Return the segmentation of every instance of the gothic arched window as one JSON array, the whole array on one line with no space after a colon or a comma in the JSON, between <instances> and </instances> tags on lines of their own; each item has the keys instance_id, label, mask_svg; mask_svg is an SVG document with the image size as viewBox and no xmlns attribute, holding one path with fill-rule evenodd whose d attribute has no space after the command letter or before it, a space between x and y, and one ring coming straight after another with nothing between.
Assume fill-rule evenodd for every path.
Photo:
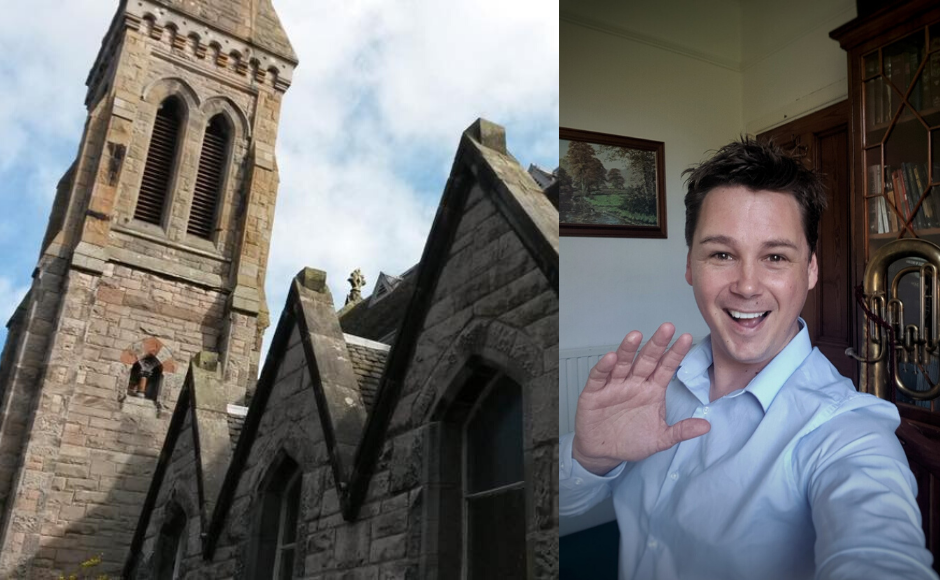
<instances>
[{"instance_id":1,"label":"gothic arched window","mask_svg":"<svg viewBox=\"0 0 940 580\"><path fill-rule=\"evenodd\" d=\"M526 578L526 526L523 433L522 395L520 386L505 376L500 374L490 382L469 412L463 431L463 455L464 567L466 580L501 578L508 580Z\"/></svg>"},{"instance_id":2,"label":"gothic arched window","mask_svg":"<svg viewBox=\"0 0 940 580\"><path fill-rule=\"evenodd\" d=\"M210 121L206 128L199 162L194 194L187 229L188 233L211 240L214 229L217 208L225 173L228 144L230 131L224 115L218 113Z\"/></svg>"},{"instance_id":3,"label":"gothic arched window","mask_svg":"<svg viewBox=\"0 0 940 580\"><path fill-rule=\"evenodd\" d=\"M177 580L182 577L181 570L182 561L185 556L186 538L186 519L185 512L175 504L169 504L167 508L167 518L159 533L155 553L155 580Z\"/></svg>"},{"instance_id":4,"label":"gothic arched window","mask_svg":"<svg viewBox=\"0 0 940 580\"><path fill-rule=\"evenodd\" d=\"M154 356L150 355L140 360L133 365L128 387L128 391L129 395L156 400L158 395L162 376L162 365Z\"/></svg>"},{"instance_id":5,"label":"gothic arched window","mask_svg":"<svg viewBox=\"0 0 940 580\"><path fill-rule=\"evenodd\" d=\"M150 143L144 168L142 181L134 214L135 219L161 226L174 166L183 116L182 105L176 97L170 97L161 103L155 119Z\"/></svg>"},{"instance_id":6,"label":"gothic arched window","mask_svg":"<svg viewBox=\"0 0 940 580\"><path fill-rule=\"evenodd\" d=\"M256 522L252 560L247 568L250 578L260 580L293 578L297 549L297 530L302 474L298 465L288 457L284 456L280 463L266 479L260 490L261 497L256 514Z\"/></svg>"},{"instance_id":7,"label":"gothic arched window","mask_svg":"<svg viewBox=\"0 0 940 580\"><path fill-rule=\"evenodd\" d=\"M423 574L440 578L522 580L527 579L526 536L527 527L523 405L522 387L510 377L476 360L471 360L459 380L463 383L448 390L446 406L435 411L429 430L429 455L434 457L426 467L425 480L428 500L443 515L423 522L424 549L433 549L437 556L423 565Z\"/></svg>"}]
</instances>

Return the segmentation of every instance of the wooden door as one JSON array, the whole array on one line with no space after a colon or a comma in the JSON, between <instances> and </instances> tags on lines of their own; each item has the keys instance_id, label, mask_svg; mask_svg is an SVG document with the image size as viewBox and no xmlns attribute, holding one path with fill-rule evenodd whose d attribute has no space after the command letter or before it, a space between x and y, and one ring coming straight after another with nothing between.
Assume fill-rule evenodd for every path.
<instances>
[{"instance_id":1,"label":"wooden door","mask_svg":"<svg viewBox=\"0 0 940 580\"><path fill-rule=\"evenodd\" d=\"M851 271L851 215L849 111L847 100L758 135L762 138L772 138L778 145L800 157L805 165L822 173L828 192L828 206L821 219L817 253L819 277L816 287L810 292L801 315L807 323L812 341L843 375L851 379L857 386L857 362L845 354L846 349L855 346L855 302Z\"/></svg>"}]
</instances>

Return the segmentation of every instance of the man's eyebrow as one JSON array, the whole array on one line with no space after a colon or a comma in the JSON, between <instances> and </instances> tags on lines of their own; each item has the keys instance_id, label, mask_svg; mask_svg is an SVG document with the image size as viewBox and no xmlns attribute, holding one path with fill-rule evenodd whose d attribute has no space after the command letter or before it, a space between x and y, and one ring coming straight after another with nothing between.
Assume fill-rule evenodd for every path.
<instances>
[{"instance_id":1,"label":"man's eyebrow","mask_svg":"<svg viewBox=\"0 0 940 580\"><path fill-rule=\"evenodd\" d=\"M733 241L730 237L722 235L712 235L704 238L700 240L699 244L706 244L713 243L711 244L733 245Z\"/></svg>"},{"instance_id":2,"label":"man's eyebrow","mask_svg":"<svg viewBox=\"0 0 940 580\"><path fill-rule=\"evenodd\" d=\"M761 246L766 249L784 247L799 250L799 246L791 240L783 239L774 239L765 241ZM699 244L717 244L730 246L734 246L734 241L731 237L723 235L715 235L711 236L708 236L700 240Z\"/></svg>"},{"instance_id":3,"label":"man's eyebrow","mask_svg":"<svg viewBox=\"0 0 940 580\"><path fill-rule=\"evenodd\" d=\"M775 239L773 240L769 240L763 243L763 248L770 248L785 247L790 248L794 250L798 250L800 249L798 245L792 241L785 239Z\"/></svg>"}]
</instances>

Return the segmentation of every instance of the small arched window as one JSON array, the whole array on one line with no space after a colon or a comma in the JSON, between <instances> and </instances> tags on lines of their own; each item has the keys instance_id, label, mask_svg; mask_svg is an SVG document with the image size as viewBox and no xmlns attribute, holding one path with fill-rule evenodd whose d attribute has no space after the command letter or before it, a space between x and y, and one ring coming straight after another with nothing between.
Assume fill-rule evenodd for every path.
<instances>
[{"instance_id":1,"label":"small arched window","mask_svg":"<svg viewBox=\"0 0 940 580\"><path fill-rule=\"evenodd\" d=\"M217 208L225 172L229 135L229 129L225 118L221 113L213 117L207 126L202 147L191 210L187 229L188 233L211 240L214 229Z\"/></svg>"},{"instance_id":2,"label":"small arched window","mask_svg":"<svg viewBox=\"0 0 940 580\"><path fill-rule=\"evenodd\" d=\"M302 474L298 465L286 455L262 487L256 522L253 555L253 559L248 566L249 578L261 580L289 578L295 577L294 571L297 552L297 530Z\"/></svg>"},{"instance_id":3,"label":"small arched window","mask_svg":"<svg viewBox=\"0 0 940 580\"><path fill-rule=\"evenodd\" d=\"M133 365L128 387L128 393L133 396L155 400L157 399L162 378L162 365L154 356L150 355L140 360Z\"/></svg>"},{"instance_id":4,"label":"small arched window","mask_svg":"<svg viewBox=\"0 0 940 580\"><path fill-rule=\"evenodd\" d=\"M182 106L177 98L170 97L161 104L156 116L144 169L142 182L133 218L146 222L161 225L175 161L182 118Z\"/></svg>"}]
</instances>

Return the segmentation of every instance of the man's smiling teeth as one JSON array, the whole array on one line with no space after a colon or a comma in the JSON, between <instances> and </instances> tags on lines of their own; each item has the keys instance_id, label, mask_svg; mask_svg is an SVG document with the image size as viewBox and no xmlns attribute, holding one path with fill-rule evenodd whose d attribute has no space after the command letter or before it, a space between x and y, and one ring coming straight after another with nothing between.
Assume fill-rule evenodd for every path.
<instances>
[{"instance_id":1,"label":"man's smiling teeth","mask_svg":"<svg viewBox=\"0 0 940 580\"><path fill-rule=\"evenodd\" d=\"M736 319L751 319L760 317L764 316L767 312L750 313L740 312L732 310L728 310L729 314Z\"/></svg>"}]
</instances>

